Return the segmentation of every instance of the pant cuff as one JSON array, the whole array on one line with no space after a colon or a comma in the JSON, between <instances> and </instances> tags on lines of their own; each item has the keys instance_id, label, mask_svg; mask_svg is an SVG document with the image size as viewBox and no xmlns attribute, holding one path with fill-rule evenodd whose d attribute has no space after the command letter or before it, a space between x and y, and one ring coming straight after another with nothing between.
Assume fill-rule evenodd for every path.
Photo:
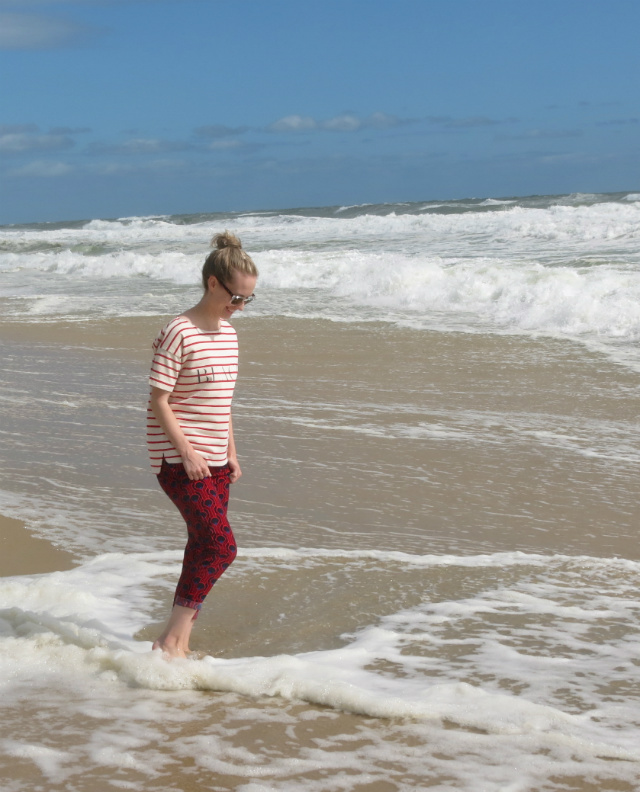
<instances>
[{"instance_id":1,"label":"pant cuff","mask_svg":"<svg viewBox=\"0 0 640 792\"><path fill-rule=\"evenodd\" d=\"M199 612L202 607L202 603L195 602L178 596L175 596L173 604L176 605L190 608L194 610L193 621L197 618Z\"/></svg>"}]
</instances>

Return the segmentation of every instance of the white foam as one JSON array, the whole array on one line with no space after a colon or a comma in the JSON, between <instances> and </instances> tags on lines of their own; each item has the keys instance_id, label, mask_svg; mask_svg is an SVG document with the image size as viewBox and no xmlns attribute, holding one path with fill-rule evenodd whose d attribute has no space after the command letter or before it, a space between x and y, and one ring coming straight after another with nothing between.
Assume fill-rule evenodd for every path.
<instances>
[{"instance_id":1,"label":"white foam","mask_svg":"<svg viewBox=\"0 0 640 792\"><path fill-rule=\"evenodd\" d=\"M587 419L583 417L541 415L526 413L461 410L420 410L413 405L405 407L360 403L351 410L342 404L323 402L320 409L324 417L317 418L313 406L307 406L302 416L299 404L288 404L279 400L275 406L261 401L244 409L269 415L270 420L285 426L298 426L327 433L355 434L370 437L403 439L420 442L426 439L448 443L494 445L519 442L530 446L532 440L540 446L587 458L608 459L636 465L640 462L640 452L634 438L629 436L628 425L621 421ZM401 420L403 412L407 413L406 421Z\"/></svg>"},{"instance_id":2,"label":"white foam","mask_svg":"<svg viewBox=\"0 0 640 792\"><path fill-rule=\"evenodd\" d=\"M366 205L354 217L294 215L271 213L234 216L234 227L252 252L261 272L259 298L250 311L263 315L318 316L341 321L380 320L408 324L416 328L532 333L574 338L605 348L628 361L640 336L640 204L631 200L596 201L597 196L573 196L541 207L487 199L479 210L444 214L399 205L386 207L386 214L368 214ZM93 220L82 228L22 230L2 229L0 237L8 251L0 255L0 266L6 274L2 295L27 300L10 308L39 318L90 311L128 315L166 312L197 293L200 269L212 230L209 222L177 224L166 218L132 218L115 221ZM92 286L97 282L110 283L107 293Z\"/></svg>"},{"instance_id":3,"label":"white foam","mask_svg":"<svg viewBox=\"0 0 640 792\"><path fill-rule=\"evenodd\" d=\"M19 736L2 742L4 753L34 763L51 783L61 783L86 767L121 768L141 776L169 769L178 756L216 773L292 784L311 790L326 788L304 780L304 771L335 769L335 747L358 778L400 765L424 769L425 753L408 747L418 736L431 746L429 766L445 770L440 753L455 759L456 789L472 791L480 767L491 792L511 788L515 779L509 768L526 756L534 778L556 773L559 766L572 775L596 772L603 777L629 778L640 761L638 702L633 680L640 649L638 591L640 564L629 560L505 553L474 556L415 556L399 552L271 548L254 548L241 555L235 586L276 585L282 570L299 570L303 578L331 576L336 568L365 580L392 573L397 593L387 592L386 614L342 639L338 647L270 656L218 657L168 662L132 636L147 620L152 603L150 586L177 576L179 553L109 554L67 572L0 580L0 675L6 712L13 712L25 690L39 689L40 706L72 709L96 722L84 742L76 736L65 751ZM329 709L305 710L307 722L344 711L367 716L354 735L328 732L298 759L274 756L269 761L233 740L247 721L294 726L303 715L290 715L285 702L301 702ZM203 690L225 695L228 719L166 744L167 756L156 755L162 726L197 718L208 698L183 698ZM423 586L413 607L392 606L404 586L414 594ZM295 613L288 613L292 632L297 632Z\"/></svg>"},{"instance_id":4,"label":"white foam","mask_svg":"<svg viewBox=\"0 0 640 792\"><path fill-rule=\"evenodd\" d=\"M4 753L11 757L30 760L37 766L41 773L53 783L63 783L68 776L62 766L68 762L71 757L69 752L48 748L44 746L25 743L17 740L1 740L0 744Z\"/></svg>"},{"instance_id":5,"label":"white foam","mask_svg":"<svg viewBox=\"0 0 640 792\"><path fill-rule=\"evenodd\" d=\"M487 199L477 204L480 206L507 206L512 205L516 203L515 199Z\"/></svg>"}]
</instances>

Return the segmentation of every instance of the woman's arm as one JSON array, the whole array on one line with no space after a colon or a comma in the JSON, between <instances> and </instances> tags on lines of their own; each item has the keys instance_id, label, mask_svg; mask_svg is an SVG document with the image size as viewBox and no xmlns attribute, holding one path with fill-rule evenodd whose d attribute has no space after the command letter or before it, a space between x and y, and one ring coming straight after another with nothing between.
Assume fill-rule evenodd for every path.
<instances>
[{"instance_id":1,"label":"woman's arm","mask_svg":"<svg viewBox=\"0 0 640 792\"><path fill-rule=\"evenodd\" d=\"M229 421L228 459L228 461L230 472L230 483L233 483L241 477L242 473L238 462L233 432L232 419L230 414Z\"/></svg>"},{"instance_id":2,"label":"woman's arm","mask_svg":"<svg viewBox=\"0 0 640 792\"><path fill-rule=\"evenodd\" d=\"M207 461L196 451L186 437L169 404L170 392L157 388L151 387L150 407L164 432L176 450L180 453L185 470L190 480L200 480L210 475Z\"/></svg>"}]
</instances>

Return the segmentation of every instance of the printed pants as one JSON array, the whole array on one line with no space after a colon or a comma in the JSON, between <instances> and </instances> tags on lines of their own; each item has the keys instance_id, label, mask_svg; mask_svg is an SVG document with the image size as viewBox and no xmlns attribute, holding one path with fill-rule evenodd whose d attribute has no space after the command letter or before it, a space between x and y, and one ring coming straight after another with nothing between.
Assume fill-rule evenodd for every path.
<instances>
[{"instance_id":1,"label":"printed pants","mask_svg":"<svg viewBox=\"0 0 640 792\"><path fill-rule=\"evenodd\" d=\"M229 469L227 465L209 468L211 475L199 481L190 481L182 464L169 464L163 459L161 470L158 476L159 484L178 509L187 525L188 539L184 555L182 572L175 593L174 604L194 609L195 620L204 600L214 584L235 559L237 552L235 540L227 519L227 510L229 494Z\"/></svg>"}]
</instances>

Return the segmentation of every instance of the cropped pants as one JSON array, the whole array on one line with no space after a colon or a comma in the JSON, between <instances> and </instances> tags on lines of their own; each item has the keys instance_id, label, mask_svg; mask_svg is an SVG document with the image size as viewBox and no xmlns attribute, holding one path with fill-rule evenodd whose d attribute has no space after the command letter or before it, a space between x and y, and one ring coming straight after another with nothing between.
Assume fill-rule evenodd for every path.
<instances>
[{"instance_id":1,"label":"cropped pants","mask_svg":"<svg viewBox=\"0 0 640 792\"><path fill-rule=\"evenodd\" d=\"M237 555L235 540L227 519L227 510L229 494L229 465L209 468L211 476L198 481L190 481L182 464L169 464L163 459L158 479L160 486L177 507L186 523L188 534L181 575L175 593L174 604L194 609L195 620L204 600L214 584L231 564Z\"/></svg>"}]
</instances>

